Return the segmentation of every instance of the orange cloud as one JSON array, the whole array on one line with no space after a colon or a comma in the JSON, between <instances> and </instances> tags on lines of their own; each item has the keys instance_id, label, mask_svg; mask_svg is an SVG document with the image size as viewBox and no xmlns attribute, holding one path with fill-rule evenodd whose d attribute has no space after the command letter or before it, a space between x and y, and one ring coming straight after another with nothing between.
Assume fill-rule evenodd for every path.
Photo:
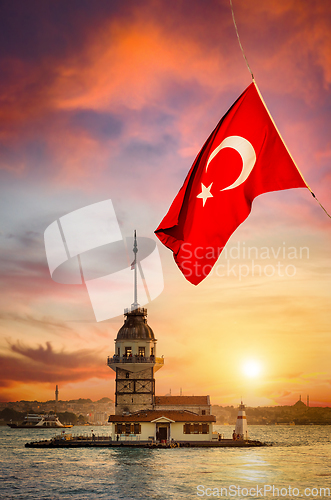
<instances>
[{"instance_id":1,"label":"orange cloud","mask_svg":"<svg viewBox=\"0 0 331 500\"><path fill-rule=\"evenodd\" d=\"M94 377L101 378L105 378L108 373L104 368L105 364L104 361L96 351L88 350L81 350L73 352L55 352L50 342L46 342L46 346L30 347L19 342L10 345L11 352L19 356L1 356L0 370L1 370L0 376L1 384L5 387L9 387L18 383L22 383L27 384L32 382L43 383L71 382L84 381L88 380Z\"/></svg>"},{"instance_id":2,"label":"orange cloud","mask_svg":"<svg viewBox=\"0 0 331 500\"><path fill-rule=\"evenodd\" d=\"M7 371L7 383L23 388L24 378L38 385L38 377L48 385L60 380L68 386L70 380L55 365L66 362L75 364L67 376L89 390L96 379L104 389L102 371L107 353L101 355L90 347L109 338L109 323L92 327L93 313L84 287L63 286L51 281L44 256L42 236L45 227L58 216L101 196L112 197L122 223L126 229L137 223L145 233L151 234L180 187L195 157L211 130L251 79L238 46L228 4L220 2L190 2L175 2L170 10L162 1L146 1L132 6L122 2L121 6L79 26L73 24L73 34L60 50L57 42L63 27L51 25L55 36L50 52L26 51L20 46L0 61L6 70L1 81L0 139L1 147L0 168L6 171L3 178L20 188L13 203L5 206L18 235L37 216L39 227L35 241L25 237L17 245L10 236L2 251L2 336L12 338L13 350L2 358ZM326 334L328 327L329 220L307 192L296 191L259 197L250 217L234 236L234 241L243 240L279 246L286 239L302 240L310 249L310 261L297 263L297 276L292 280L250 278L240 284L237 278L211 277L194 293L179 275L167 250L161 250L165 273L166 287L161 299L152 304L160 349L166 356L166 366L157 376L158 394L183 387L184 393L209 393L221 403L237 397L243 385L236 374L239 357L250 349L269 360L270 373L253 388L254 396L289 402L303 386L320 401L327 400L330 388L326 380L308 380L290 375L304 373L327 363ZM298 0L272 0L267 2L239 0L235 4L235 14L243 45L263 95L296 161L322 203L329 202L330 168L329 113L331 6L328 2L309 3ZM67 338L67 352L49 346L42 339L41 347L28 347L15 341L29 335L38 346L41 334ZM84 318L92 323L72 325L67 318ZM82 340L89 345L85 355L76 344ZM48 367L40 360L44 355L55 362ZM21 202L21 193L28 191L30 198ZM39 23L42 30L48 24L42 16ZM201 335L209 341L202 347ZM84 372L84 359L89 368Z\"/></svg>"}]
</instances>

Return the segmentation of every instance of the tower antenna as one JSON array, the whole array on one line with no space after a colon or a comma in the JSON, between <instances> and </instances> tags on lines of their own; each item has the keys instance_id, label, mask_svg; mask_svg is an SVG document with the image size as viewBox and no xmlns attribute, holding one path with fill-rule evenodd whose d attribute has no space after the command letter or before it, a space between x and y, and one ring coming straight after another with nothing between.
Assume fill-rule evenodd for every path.
<instances>
[{"instance_id":1,"label":"tower antenna","mask_svg":"<svg viewBox=\"0 0 331 500\"><path fill-rule=\"evenodd\" d=\"M134 244L133 248L134 256L134 260L132 264L134 271L134 302L132 305L132 309L136 309L140 306L139 305L137 301L137 255L138 251L136 234L136 230L134 230Z\"/></svg>"}]
</instances>

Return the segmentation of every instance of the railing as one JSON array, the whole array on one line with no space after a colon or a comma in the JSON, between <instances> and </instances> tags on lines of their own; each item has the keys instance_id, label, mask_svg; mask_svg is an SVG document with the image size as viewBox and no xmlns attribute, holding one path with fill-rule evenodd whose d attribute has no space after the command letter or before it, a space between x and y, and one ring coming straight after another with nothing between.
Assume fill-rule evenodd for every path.
<instances>
[{"instance_id":1,"label":"railing","mask_svg":"<svg viewBox=\"0 0 331 500\"><path fill-rule=\"evenodd\" d=\"M120 357L120 356L115 355L112 357L108 357L107 361L107 365L122 363L126 364L127 363L143 363L164 364L164 358L160 357L150 356L149 357L136 355L132 356L125 357L125 356Z\"/></svg>"},{"instance_id":2,"label":"railing","mask_svg":"<svg viewBox=\"0 0 331 500\"><path fill-rule=\"evenodd\" d=\"M147 315L147 309L142 307L136 307L132 306L129 308L125 308L124 310L124 314L133 313L135 313L139 315Z\"/></svg>"},{"instance_id":3,"label":"railing","mask_svg":"<svg viewBox=\"0 0 331 500\"><path fill-rule=\"evenodd\" d=\"M119 434L118 437L119 435L118 440L116 436L115 439L117 441L140 441L140 435L134 434Z\"/></svg>"}]
</instances>

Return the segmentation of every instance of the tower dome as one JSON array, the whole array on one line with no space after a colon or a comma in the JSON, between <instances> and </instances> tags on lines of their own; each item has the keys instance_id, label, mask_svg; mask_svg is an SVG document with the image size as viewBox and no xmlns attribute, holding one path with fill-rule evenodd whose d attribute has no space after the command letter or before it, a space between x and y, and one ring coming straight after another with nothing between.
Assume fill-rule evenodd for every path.
<instances>
[{"instance_id":1,"label":"tower dome","mask_svg":"<svg viewBox=\"0 0 331 500\"><path fill-rule=\"evenodd\" d=\"M126 317L123 325L118 332L116 340L156 340L152 329L147 323L147 309L139 307L130 312L127 310L124 312Z\"/></svg>"}]
</instances>

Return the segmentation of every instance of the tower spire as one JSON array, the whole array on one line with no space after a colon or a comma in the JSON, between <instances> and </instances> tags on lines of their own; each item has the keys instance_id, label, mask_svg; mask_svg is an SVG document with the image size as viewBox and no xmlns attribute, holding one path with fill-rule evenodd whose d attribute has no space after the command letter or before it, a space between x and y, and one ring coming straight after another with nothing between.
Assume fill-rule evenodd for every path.
<instances>
[{"instance_id":1,"label":"tower spire","mask_svg":"<svg viewBox=\"0 0 331 500\"><path fill-rule=\"evenodd\" d=\"M137 255L138 251L136 234L136 230L134 230L134 243L133 247L134 257L133 265L134 273L134 302L132 305L132 309L137 309L139 306L137 299Z\"/></svg>"}]
</instances>

